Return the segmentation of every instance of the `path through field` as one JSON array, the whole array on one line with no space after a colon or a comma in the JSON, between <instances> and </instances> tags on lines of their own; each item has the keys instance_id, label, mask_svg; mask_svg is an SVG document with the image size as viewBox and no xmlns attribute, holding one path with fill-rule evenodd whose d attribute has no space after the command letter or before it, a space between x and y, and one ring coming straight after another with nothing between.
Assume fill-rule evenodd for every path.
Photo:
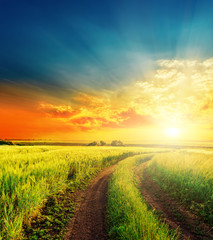
<instances>
[{"instance_id":1,"label":"path through field","mask_svg":"<svg viewBox=\"0 0 213 240\"><path fill-rule=\"evenodd\" d=\"M107 168L101 171L87 189L82 195L83 200L82 200L70 225L69 230L65 239L68 240L104 240L109 238L105 229L105 213L107 202L107 198L108 184L111 174L115 168L116 164L112 166Z\"/></svg>"},{"instance_id":2,"label":"path through field","mask_svg":"<svg viewBox=\"0 0 213 240\"><path fill-rule=\"evenodd\" d=\"M140 190L141 188L141 193L146 202L150 205L152 209L159 213L162 220L164 221L173 229L179 228L179 231L183 234L178 238L181 239L201 240L213 239L212 231L205 223L199 222L198 218L194 215L190 213L180 204L163 192L147 173L146 168L147 163L143 163L137 167L137 180L139 184ZM143 178L141 181L141 168L143 168Z\"/></svg>"}]
</instances>

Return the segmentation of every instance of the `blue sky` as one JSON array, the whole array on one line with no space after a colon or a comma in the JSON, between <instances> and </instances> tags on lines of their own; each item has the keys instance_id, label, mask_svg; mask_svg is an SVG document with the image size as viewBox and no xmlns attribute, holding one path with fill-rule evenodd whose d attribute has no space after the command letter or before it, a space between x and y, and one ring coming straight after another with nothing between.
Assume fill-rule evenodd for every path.
<instances>
[{"instance_id":1,"label":"blue sky","mask_svg":"<svg viewBox=\"0 0 213 240\"><path fill-rule=\"evenodd\" d=\"M176 0L170 1L142 1L137 0L129 1L115 1L111 0L105 1L82 1L39 1L22 1L0 0L0 82L9 80L19 83L27 83L48 88L49 86L77 88L89 87L94 88L112 88L126 83L132 79L142 77L149 69L154 67L153 62L160 59L210 58L213 54L212 42L213 36L213 20L212 13L213 1L199 1Z\"/></svg>"}]
</instances>

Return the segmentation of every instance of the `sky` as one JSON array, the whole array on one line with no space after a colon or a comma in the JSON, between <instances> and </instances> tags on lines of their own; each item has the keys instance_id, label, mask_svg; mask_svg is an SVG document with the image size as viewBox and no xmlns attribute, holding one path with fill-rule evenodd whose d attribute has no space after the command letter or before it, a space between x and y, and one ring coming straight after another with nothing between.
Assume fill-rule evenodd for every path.
<instances>
[{"instance_id":1,"label":"sky","mask_svg":"<svg viewBox=\"0 0 213 240\"><path fill-rule=\"evenodd\" d=\"M127 142L137 143L167 140L171 141L175 140L209 141L213 140L213 48L212 44L213 34L213 19L212 15L213 1L209 0L146 0L105 0L101 1L95 0L62 1L20 0L0 0L0 138L7 139L41 139L83 141L101 140L110 141L117 139Z\"/></svg>"}]
</instances>

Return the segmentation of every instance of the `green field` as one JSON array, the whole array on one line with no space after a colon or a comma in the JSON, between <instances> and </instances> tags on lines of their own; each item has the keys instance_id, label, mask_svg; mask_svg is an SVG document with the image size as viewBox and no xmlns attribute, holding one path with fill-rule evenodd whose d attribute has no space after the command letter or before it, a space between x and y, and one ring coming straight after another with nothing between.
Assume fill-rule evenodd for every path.
<instances>
[{"instance_id":1,"label":"green field","mask_svg":"<svg viewBox=\"0 0 213 240\"><path fill-rule=\"evenodd\" d=\"M125 159L118 166L114 172L110 183L108 208L109 226L109 234L112 239L135 239L133 240L145 239L149 240L153 239L179 239L180 234L185 232L179 232L171 231L159 218L156 210L152 211L144 200L137 182L136 172L137 166L147 162L146 171L159 186L163 193L172 197L176 202L185 207L185 210L194 215L195 222L189 222L187 228L195 228L198 233L199 237L206 236L201 239L211 239L211 231L213 224L213 152L201 150L171 150L163 153L155 153L151 155L141 155ZM208 230L202 231L199 226L202 222L208 225ZM179 211L176 212L179 218L183 217ZM166 208L174 208L168 203ZM142 168L141 179L143 174L144 168ZM167 202L166 196L163 201ZM195 224L195 226L190 226L190 224Z\"/></svg>"},{"instance_id":2,"label":"green field","mask_svg":"<svg viewBox=\"0 0 213 240\"><path fill-rule=\"evenodd\" d=\"M48 235L43 234L42 237L34 236L30 237L24 236L23 230L23 226L30 226L31 220L37 216L48 200L57 193L62 192L68 189L73 192L80 188L82 184L86 184L102 169L115 163L119 162L110 180L108 204L107 211L108 231L111 239L176 239L177 237L175 230L171 231L167 225L161 222L158 216L149 208L141 195L140 190L137 184L135 172L136 167L143 162L147 162L147 172L157 184L161 187L163 191L167 192L179 201L188 206L189 210L200 217L200 218L211 226L213 225L213 160L213 151L189 150L169 150L153 148L129 147L107 147L39 146L1 146L0 149L0 227L0 239L5 240L14 239L48 239ZM132 156L136 154L143 154L138 156Z\"/></svg>"},{"instance_id":3,"label":"green field","mask_svg":"<svg viewBox=\"0 0 213 240\"><path fill-rule=\"evenodd\" d=\"M184 151L179 151L167 153L163 153L155 155L153 159L149 163L148 170L150 174L163 190L170 193L173 197L187 206L211 225L213 225L213 151L195 150L186 150Z\"/></svg>"},{"instance_id":4,"label":"green field","mask_svg":"<svg viewBox=\"0 0 213 240\"><path fill-rule=\"evenodd\" d=\"M21 233L23 222L30 222L30 217L35 214L41 208L48 197L58 191L64 189L68 186L71 188L76 189L81 182L87 180L101 169L114 163L118 160L130 154L140 152L139 148L87 147L70 147L30 146L26 147L10 146L0 146L0 193L1 197L0 202L0 238L5 239L16 239Z\"/></svg>"},{"instance_id":5,"label":"green field","mask_svg":"<svg viewBox=\"0 0 213 240\"><path fill-rule=\"evenodd\" d=\"M169 228L156 217L152 211L148 210L147 206L138 189L135 183L134 168L139 164L148 161L152 158L152 155L138 155L140 156L131 157L126 159L119 164L112 177L109 192L108 213L109 211L109 234L112 239L123 239L127 240L130 239L137 240L142 239L146 240L163 239L165 240L174 239L176 234L169 231Z\"/></svg>"}]
</instances>

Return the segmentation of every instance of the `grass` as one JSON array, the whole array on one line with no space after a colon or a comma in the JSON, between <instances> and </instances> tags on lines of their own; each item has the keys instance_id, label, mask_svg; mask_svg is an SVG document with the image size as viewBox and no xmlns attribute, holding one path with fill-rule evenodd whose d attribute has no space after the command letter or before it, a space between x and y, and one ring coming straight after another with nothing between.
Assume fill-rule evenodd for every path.
<instances>
[{"instance_id":1,"label":"grass","mask_svg":"<svg viewBox=\"0 0 213 240\"><path fill-rule=\"evenodd\" d=\"M72 192L68 187L66 190L57 192L56 194L49 196L44 206L41 210L38 215L37 215L31 219L31 224L23 224L23 239L31 240L46 239L51 240L58 239L63 239L69 223L74 214L75 209L78 197L78 192Z\"/></svg>"},{"instance_id":2,"label":"grass","mask_svg":"<svg viewBox=\"0 0 213 240\"><path fill-rule=\"evenodd\" d=\"M118 166L114 172L110 182L109 191L108 205L107 209L108 213L108 227L110 239L135 240L160 240L175 239L175 233L173 233L169 230L168 226L160 222L157 216L155 216L151 210L149 210L140 193L135 183L134 169L137 164L144 162L150 159L150 155L141 155L139 156L131 157L124 160L118 164Z\"/></svg>"},{"instance_id":3,"label":"grass","mask_svg":"<svg viewBox=\"0 0 213 240\"><path fill-rule=\"evenodd\" d=\"M178 200L184 203L186 206L212 226L213 226L213 160L213 152L206 153L202 152L176 151L177 152L156 154L154 158L150 162L147 170L152 177L160 186L163 190L169 193Z\"/></svg>"},{"instance_id":4,"label":"grass","mask_svg":"<svg viewBox=\"0 0 213 240\"><path fill-rule=\"evenodd\" d=\"M0 146L0 158L1 160L0 167L0 239L6 240L23 238L22 234L23 224L27 226L33 225L32 221L36 215L38 217L41 210L53 195L54 197L58 192L67 190L73 191L86 182L99 171L103 168L112 164L134 153L141 152L142 148L102 147L77 147L27 146ZM45 235L45 233L38 229L37 231L39 238L34 237L34 239L41 239L40 234ZM61 218L57 223L52 224L60 227ZM55 209L62 207L57 205Z\"/></svg>"}]
</instances>

